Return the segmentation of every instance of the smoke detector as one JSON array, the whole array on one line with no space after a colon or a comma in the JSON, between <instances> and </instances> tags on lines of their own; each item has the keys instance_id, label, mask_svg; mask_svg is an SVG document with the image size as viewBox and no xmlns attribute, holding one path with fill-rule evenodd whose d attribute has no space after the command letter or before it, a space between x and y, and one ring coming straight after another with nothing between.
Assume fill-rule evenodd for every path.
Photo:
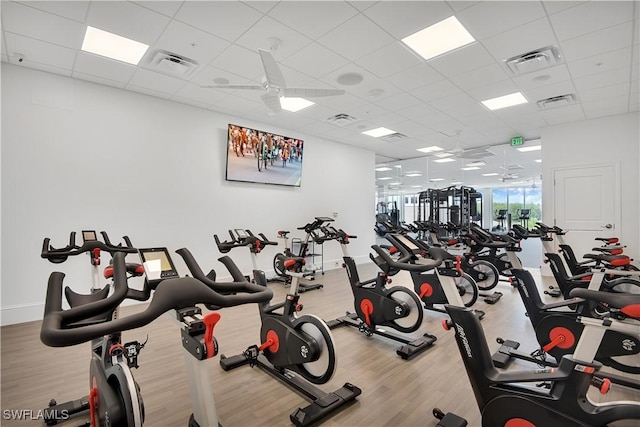
<instances>
[{"instance_id":1,"label":"smoke detector","mask_svg":"<svg viewBox=\"0 0 640 427\"><path fill-rule=\"evenodd\" d=\"M176 77L186 78L194 72L198 66L198 63L194 60L163 50L159 50L152 56L147 66L148 69Z\"/></svg>"},{"instance_id":2,"label":"smoke detector","mask_svg":"<svg viewBox=\"0 0 640 427\"><path fill-rule=\"evenodd\" d=\"M528 73L553 66L560 63L560 57L558 50L555 46L548 46L506 59L505 62L509 70L514 74L523 74Z\"/></svg>"},{"instance_id":3,"label":"smoke detector","mask_svg":"<svg viewBox=\"0 0 640 427\"><path fill-rule=\"evenodd\" d=\"M538 109L544 110L554 108L561 107L573 104L576 102L576 98L574 94L567 94L565 95L555 96L537 101Z\"/></svg>"}]
</instances>

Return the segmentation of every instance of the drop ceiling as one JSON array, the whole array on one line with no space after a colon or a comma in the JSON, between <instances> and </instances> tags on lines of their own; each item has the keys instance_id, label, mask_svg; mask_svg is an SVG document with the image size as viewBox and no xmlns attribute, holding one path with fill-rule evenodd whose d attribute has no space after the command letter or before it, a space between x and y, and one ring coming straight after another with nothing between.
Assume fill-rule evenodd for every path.
<instances>
[{"instance_id":1,"label":"drop ceiling","mask_svg":"<svg viewBox=\"0 0 640 427\"><path fill-rule=\"evenodd\" d=\"M1 61L99 83L241 117L375 151L378 164L391 164L392 171L377 172L377 178L393 175L405 191L460 182L474 186L539 185L541 152L521 153L507 145L512 137L521 135L529 146L540 137L541 127L639 111L639 5L632 1L379 1L227 2L217 1L1 1L2 38ZM274 54L289 86L345 89L346 95L314 99L316 105L295 113L268 114L258 92L202 88L226 80L235 84L260 84L263 75L257 49L269 49L276 38L280 43ZM426 62L406 47L400 39L455 14L476 42ZM87 25L151 45L138 67L80 51ZM162 73L148 64L159 50L196 61L196 69L183 76ZM504 60L551 46L558 56L534 72L525 66L516 74ZM529 103L490 112L479 101L520 91ZM492 154L478 170L460 171L470 161L459 153L474 147L487 147ZM454 162L440 164L416 149L433 145L457 152ZM360 132L382 126L402 134L403 138L372 138ZM553 103L538 101L570 94L570 98ZM377 181L379 189L388 190L388 180ZM358 73L363 79L357 84L340 84L358 82L349 73ZM337 115L349 115L349 120L329 120ZM406 177L412 171L419 171L422 176Z\"/></svg>"}]
</instances>

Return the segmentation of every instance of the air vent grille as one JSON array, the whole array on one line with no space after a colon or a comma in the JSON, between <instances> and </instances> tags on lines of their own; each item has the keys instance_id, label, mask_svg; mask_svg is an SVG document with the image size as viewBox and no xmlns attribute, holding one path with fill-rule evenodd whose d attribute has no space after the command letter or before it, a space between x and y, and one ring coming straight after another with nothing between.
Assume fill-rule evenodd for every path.
<instances>
[{"instance_id":1,"label":"air vent grille","mask_svg":"<svg viewBox=\"0 0 640 427\"><path fill-rule=\"evenodd\" d=\"M394 141L404 139L408 138L406 137L408 136L401 133L396 132L382 137L381 139L383 139L389 141Z\"/></svg>"},{"instance_id":2,"label":"air vent grille","mask_svg":"<svg viewBox=\"0 0 640 427\"><path fill-rule=\"evenodd\" d=\"M517 164L507 164L509 165L502 166L499 168L506 170L516 170L523 169L523 167L521 165Z\"/></svg>"},{"instance_id":3,"label":"air vent grille","mask_svg":"<svg viewBox=\"0 0 640 427\"><path fill-rule=\"evenodd\" d=\"M194 60L163 50L156 51L148 63L146 68L162 73L183 78L187 77L193 73L198 67L198 63Z\"/></svg>"},{"instance_id":4,"label":"air vent grille","mask_svg":"<svg viewBox=\"0 0 640 427\"><path fill-rule=\"evenodd\" d=\"M565 95L557 96L544 99L537 101L538 108L543 110L565 106L573 104L576 102L576 98L574 94L567 94Z\"/></svg>"},{"instance_id":5,"label":"air vent grille","mask_svg":"<svg viewBox=\"0 0 640 427\"><path fill-rule=\"evenodd\" d=\"M467 149L462 152L459 156L465 159L481 159L496 155L490 151L485 148L473 148L471 149Z\"/></svg>"},{"instance_id":6,"label":"air vent grille","mask_svg":"<svg viewBox=\"0 0 640 427\"><path fill-rule=\"evenodd\" d=\"M326 119L325 122L341 127L354 123L358 121L358 119L354 117L344 113L343 113L332 116Z\"/></svg>"},{"instance_id":7,"label":"air vent grille","mask_svg":"<svg viewBox=\"0 0 640 427\"><path fill-rule=\"evenodd\" d=\"M556 65L560 63L560 57L558 50L555 46L549 46L506 59L505 62L510 71L515 74L523 74L528 73Z\"/></svg>"}]
</instances>

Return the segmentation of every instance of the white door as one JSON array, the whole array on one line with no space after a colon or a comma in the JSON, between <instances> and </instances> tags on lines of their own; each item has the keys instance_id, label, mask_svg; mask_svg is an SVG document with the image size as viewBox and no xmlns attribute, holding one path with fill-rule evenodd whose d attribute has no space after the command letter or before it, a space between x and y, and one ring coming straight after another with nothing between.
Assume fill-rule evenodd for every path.
<instances>
[{"instance_id":1,"label":"white door","mask_svg":"<svg viewBox=\"0 0 640 427\"><path fill-rule=\"evenodd\" d=\"M572 246L578 258L600 244L594 238L599 237L619 237L620 211L619 178L618 167L615 163L604 165L557 169L553 170L554 184L554 218L555 224L562 228L570 231L564 238Z\"/></svg>"}]
</instances>

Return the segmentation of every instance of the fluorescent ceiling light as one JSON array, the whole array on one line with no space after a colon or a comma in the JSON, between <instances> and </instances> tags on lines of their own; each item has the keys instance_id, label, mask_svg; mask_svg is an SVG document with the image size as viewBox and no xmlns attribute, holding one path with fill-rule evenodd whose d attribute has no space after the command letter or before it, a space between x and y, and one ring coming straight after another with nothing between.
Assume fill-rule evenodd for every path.
<instances>
[{"instance_id":1,"label":"fluorescent ceiling light","mask_svg":"<svg viewBox=\"0 0 640 427\"><path fill-rule=\"evenodd\" d=\"M402 168L402 165L395 165L394 167L398 168Z\"/></svg>"},{"instance_id":2,"label":"fluorescent ceiling light","mask_svg":"<svg viewBox=\"0 0 640 427\"><path fill-rule=\"evenodd\" d=\"M431 147L426 147L418 149L416 150L425 153L429 153L443 150L444 149L438 146L429 146Z\"/></svg>"},{"instance_id":3,"label":"fluorescent ceiling light","mask_svg":"<svg viewBox=\"0 0 640 427\"><path fill-rule=\"evenodd\" d=\"M393 178L391 177L381 177L376 179L380 180L389 180Z\"/></svg>"},{"instance_id":4,"label":"fluorescent ceiling light","mask_svg":"<svg viewBox=\"0 0 640 427\"><path fill-rule=\"evenodd\" d=\"M432 179L428 180L431 182L445 181L444 180L444 178L434 178Z\"/></svg>"},{"instance_id":5,"label":"fluorescent ceiling light","mask_svg":"<svg viewBox=\"0 0 640 427\"><path fill-rule=\"evenodd\" d=\"M435 158L436 157L443 158L453 156L453 153L434 153Z\"/></svg>"},{"instance_id":6,"label":"fluorescent ceiling light","mask_svg":"<svg viewBox=\"0 0 640 427\"><path fill-rule=\"evenodd\" d=\"M383 166L375 168L375 171L382 172L387 171L391 171L392 169L390 167L386 166Z\"/></svg>"},{"instance_id":7,"label":"fluorescent ceiling light","mask_svg":"<svg viewBox=\"0 0 640 427\"><path fill-rule=\"evenodd\" d=\"M470 167L465 167L461 168L461 170L466 171L475 170L479 170L480 168L476 166L468 166Z\"/></svg>"},{"instance_id":8,"label":"fluorescent ceiling light","mask_svg":"<svg viewBox=\"0 0 640 427\"><path fill-rule=\"evenodd\" d=\"M542 159L535 159L534 161L538 163L541 163L542 161Z\"/></svg>"},{"instance_id":9,"label":"fluorescent ceiling light","mask_svg":"<svg viewBox=\"0 0 640 427\"><path fill-rule=\"evenodd\" d=\"M496 173L484 173L486 174L482 174L482 176L497 176L500 174Z\"/></svg>"},{"instance_id":10,"label":"fluorescent ceiling light","mask_svg":"<svg viewBox=\"0 0 640 427\"><path fill-rule=\"evenodd\" d=\"M491 110L496 110L516 105L522 104L528 102L520 92L518 92L511 94L507 95L482 101L485 106Z\"/></svg>"},{"instance_id":11,"label":"fluorescent ceiling light","mask_svg":"<svg viewBox=\"0 0 640 427\"><path fill-rule=\"evenodd\" d=\"M128 63L133 65L137 65L147 50L149 46L145 44L92 27L88 26L87 27L83 43L81 49L84 51Z\"/></svg>"},{"instance_id":12,"label":"fluorescent ceiling light","mask_svg":"<svg viewBox=\"0 0 640 427\"><path fill-rule=\"evenodd\" d=\"M422 188L422 186L418 185L413 185L410 187L415 188Z\"/></svg>"},{"instance_id":13,"label":"fluorescent ceiling light","mask_svg":"<svg viewBox=\"0 0 640 427\"><path fill-rule=\"evenodd\" d=\"M396 133L397 132L384 127L380 127L374 129L362 132L363 134L374 137L381 137L389 135Z\"/></svg>"},{"instance_id":14,"label":"fluorescent ceiling light","mask_svg":"<svg viewBox=\"0 0 640 427\"><path fill-rule=\"evenodd\" d=\"M453 185L458 185L464 183L461 181L454 181L450 183Z\"/></svg>"},{"instance_id":15,"label":"fluorescent ceiling light","mask_svg":"<svg viewBox=\"0 0 640 427\"><path fill-rule=\"evenodd\" d=\"M393 182L388 184L390 185L388 186L399 186L402 184L399 182Z\"/></svg>"},{"instance_id":16,"label":"fluorescent ceiling light","mask_svg":"<svg viewBox=\"0 0 640 427\"><path fill-rule=\"evenodd\" d=\"M452 16L402 39L403 42L426 60L430 59L471 43L475 40L458 20L455 16Z\"/></svg>"},{"instance_id":17,"label":"fluorescent ceiling light","mask_svg":"<svg viewBox=\"0 0 640 427\"><path fill-rule=\"evenodd\" d=\"M437 163L455 162L456 160L456 159L448 157L447 158L443 158L435 160L433 161Z\"/></svg>"},{"instance_id":18,"label":"fluorescent ceiling light","mask_svg":"<svg viewBox=\"0 0 640 427\"><path fill-rule=\"evenodd\" d=\"M525 152L536 151L541 150L541 145L537 145L533 146L525 146L518 148L516 149L521 152Z\"/></svg>"},{"instance_id":19,"label":"fluorescent ceiling light","mask_svg":"<svg viewBox=\"0 0 640 427\"><path fill-rule=\"evenodd\" d=\"M294 97L281 97L280 100L282 109L293 112L296 112L313 105L315 105L315 102L310 101L304 98Z\"/></svg>"},{"instance_id":20,"label":"fluorescent ceiling light","mask_svg":"<svg viewBox=\"0 0 640 427\"><path fill-rule=\"evenodd\" d=\"M422 176L422 173L420 172L409 172L404 175L407 177L417 177Z\"/></svg>"}]
</instances>

